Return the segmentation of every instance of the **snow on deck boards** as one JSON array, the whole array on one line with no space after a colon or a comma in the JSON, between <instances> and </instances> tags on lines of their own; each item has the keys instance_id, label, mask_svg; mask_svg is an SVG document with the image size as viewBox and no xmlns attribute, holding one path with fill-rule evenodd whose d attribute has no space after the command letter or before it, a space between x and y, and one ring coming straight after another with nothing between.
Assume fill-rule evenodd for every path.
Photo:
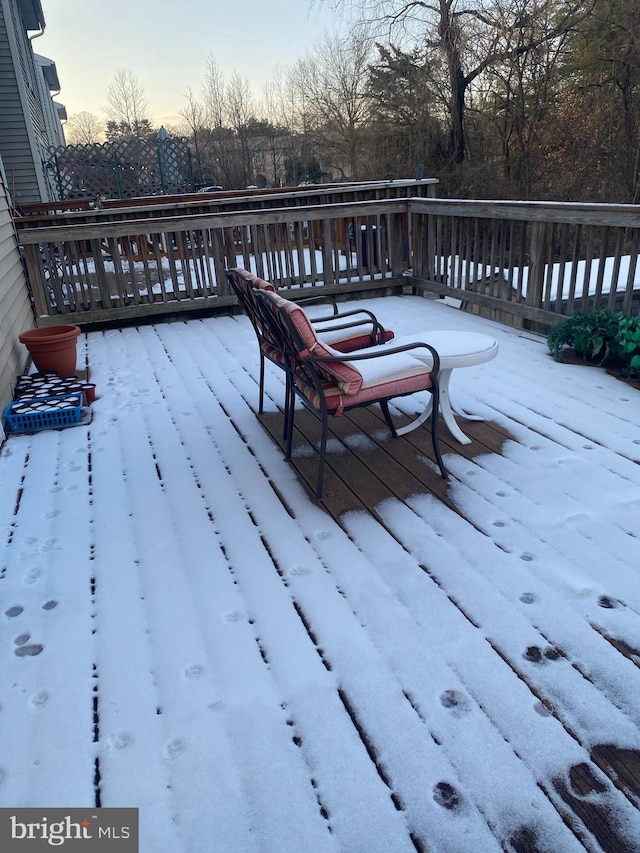
<instances>
[{"instance_id":1,"label":"snow on deck boards","mask_svg":"<svg viewBox=\"0 0 640 853\"><path fill-rule=\"evenodd\" d=\"M433 469L427 428L392 441L376 412L359 411L334 422L325 506L312 500L303 478L314 479L316 456L307 449L316 421L300 412L294 466L284 462L278 442L284 391L281 372L268 365L266 413L256 418L258 362L254 333L245 317L226 317L90 333L85 340L89 365L99 395L90 426L8 438L0 456L0 806L139 806L142 853L422 851L634 851L640 846L640 542L640 399L636 390L593 368L554 364L542 340L415 297L391 297L366 303L397 335L435 328L482 330L500 341L497 360L453 373L452 397L487 422L461 422L474 441L462 449L442 430L443 452L453 480L445 486ZM397 400L398 418L420 411L421 400Z\"/></svg>"}]
</instances>

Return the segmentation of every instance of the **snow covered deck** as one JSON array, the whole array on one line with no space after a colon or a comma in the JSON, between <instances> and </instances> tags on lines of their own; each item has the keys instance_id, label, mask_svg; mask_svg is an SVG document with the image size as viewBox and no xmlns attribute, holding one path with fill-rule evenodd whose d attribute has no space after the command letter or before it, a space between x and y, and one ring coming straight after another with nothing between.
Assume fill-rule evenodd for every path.
<instances>
[{"instance_id":1,"label":"snow covered deck","mask_svg":"<svg viewBox=\"0 0 640 853\"><path fill-rule=\"evenodd\" d=\"M281 372L268 372L269 412L257 419L258 348L246 317L226 317L90 333L85 340L88 365L99 396L90 426L9 438L0 455L0 806L139 806L142 853L343 853L633 851L640 847L640 398L637 391L594 368L554 364L543 340L417 297L391 297L366 303L398 334L445 327L487 332L500 341L497 360L453 373L452 397L488 421L463 425L475 441L466 448L448 442L443 449L453 479L445 488L430 467L426 429L391 441L374 414L337 421L325 505L315 503L301 480L316 468L300 436L294 467L285 462L276 441L283 390ZM405 398L397 406L406 417L419 409L419 402Z\"/></svg>"}]
</instances>

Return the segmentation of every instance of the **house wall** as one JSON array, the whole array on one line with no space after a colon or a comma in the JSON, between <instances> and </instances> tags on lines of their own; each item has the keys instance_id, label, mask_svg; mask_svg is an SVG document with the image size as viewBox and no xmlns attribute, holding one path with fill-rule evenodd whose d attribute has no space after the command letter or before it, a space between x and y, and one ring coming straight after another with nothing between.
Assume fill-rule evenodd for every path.
<instances>
[{"instance_id":1,"label":"house wall","mask_svg":"<svg viewBox=\"0 0 640 853\"><path fill-rule=\"evenodd\" d=\"M12 396L12 389L16 376L24 369L28 356L27 350L18 340L19 334L34 325L28 292L7 196L8 195L3 172L0 167L0 411L4 411Z\"/></svg>"},{"instance_id":2,"label":"house wall","mask_svg":"<svg viewBox=\"0 0 640 853\"><path fill-rule=\"evenodd\" d=\"M47 83L46 68L55 68L55 64L50 59L34 54L37 83L44 123L43 145L56 147L65 144L61 123L52 95L55 90ZM54 69L54 76L57 80L57 74Z\"/></svg>"},{"instance_id":3,"label":"house wall","mask_svg":"<svg viewBox=\"0 0 640 853\"><path fill-rule=\"evenodd\" d=\"M32 47L18 3L14 0L0 0L0 102L2 106L0 113L0 155L3 159L5 172L16 205L55 200L54 188L45 167L49 146L58 144L58 135L51 139L45 116L46 110L51 108L50 104L44 104L40 85L41 69L36 67ZM50 103L51 97L47 91L46 98Z\"/></svg>"}]
</instances>

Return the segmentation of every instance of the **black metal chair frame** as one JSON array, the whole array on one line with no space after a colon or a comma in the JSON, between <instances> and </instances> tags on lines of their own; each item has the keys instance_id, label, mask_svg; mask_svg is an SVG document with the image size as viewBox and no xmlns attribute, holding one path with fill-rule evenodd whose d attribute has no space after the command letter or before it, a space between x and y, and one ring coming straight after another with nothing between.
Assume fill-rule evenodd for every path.
<instances>
[{"instance_id":1,"label":"black metal chair frame","mask_svg":"<svg viewBox=\"0 0 640 853\"><path fill-rule=\"evenodd\" d=\"M262 292L252 286L248 271L238 268L226 270L227 278L242 308L249 318L258 340L260 362L259 385L259 404L258 411L261 415L263 411L265 368L265 357L283 370L285 368L278 358L269 358L268 347L280 351L279 343L271 339L269 329L264 327L256 299L256 293ZM373 313L365 309L356 309L340 312L335 300L327 296L313 296L299 300L298 304L306 305L328 303L332 308L332 313L322 317L310 318L311 322L316 326L330 322L329 326L317 329L318 333L368 326L372 327L370 333L372 347L385 339L385 329ZM334 321L359 316L363 319L340 323ZM263 345L267 345L267 354Z\"/></svg>"},{"instance_id":2,"label":"black metal chair frame","mask_svg":"<svg viewBox=\"0 0 640 853\"><path fill-rule=\"evenodd\" d=\"M392 436L396 439L397 433L391 417L388 404L390 400L418 392L414 391L396 393L352 405L348 404L348 395L343 395L334 407L330 405L324 392L328 377L322 375L322 363L352 362L384 357L395 353L406 352L422 348L428 350L433 361L430 372L431 386L427 390L432 394L431 438L435 456L442 478L448 480L449 476L443 461L439 445L438 426L439 396L438 376L440 368L440 358L435 348L423 341L397 346L386 345L383 352L378 346L370 352L345 353L342 357L326 356L316 356L309 354L305 344L287 312L271 298L273 294L266 291L256 292L256 302L265 328L269 328L272 340L278 341L283 363L288 374L284 415L285 459L291 460L296 396L305 407L321 420L321 431L318 469L315 496L319 501L322 497L329 415L379 403ZM319 408L312 404L296 382L306 384L315 390L319 403Z\"/></svg>"}]
</instances>

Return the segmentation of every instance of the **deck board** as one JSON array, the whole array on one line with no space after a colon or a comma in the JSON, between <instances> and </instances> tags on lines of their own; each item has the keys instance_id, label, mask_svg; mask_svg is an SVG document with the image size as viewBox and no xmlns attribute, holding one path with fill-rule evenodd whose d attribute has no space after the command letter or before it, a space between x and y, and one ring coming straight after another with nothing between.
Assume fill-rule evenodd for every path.
<instances>
[{"instance_id":1,"label":"deck board","mask_svg":"<svg viewBox=\"0 0 640 853\"><path fill-rule=\"evenodd\" d=\"M633 851L640 845L640 595L636 554L640 475L629 390L611 378L572 372L568 384L535 338L453 311L444 315L451 327L489 330L499 336L505 359L455 375L452 385L465 408L483 414L485 421L460 421L473 442L461 447L441 428L442 450L453 477L446 484L436 471L427 427L393 440L376 406L334 419L323 502L313 501L319 424L308 412L297 413L294 462L283 461L281 372L268 369L266 413L257 416L257 352L251 328L242 316L90 333L86 349L99 396L90 426L10 438L0 455L3 489L0 498L0 627L2 739L10 730L17 746L0 751L0 805L139 805L144 853L208 853L212 851L315 851L581 853ZM393 297L375 303L391 328L403 322L407 301ZM438 306L411 298L411 318L423 310L425 328L439 321ZM519 356L539 362L540 382L518 374ZM42 653L17 657L15 640L26 633ZM417 406L408 399L397 403L398 424L411 417ZM602 419L593 416L593 384L600 385ZM578 417L563 397L577 399Z\"/></svg>"}]
</instances>

